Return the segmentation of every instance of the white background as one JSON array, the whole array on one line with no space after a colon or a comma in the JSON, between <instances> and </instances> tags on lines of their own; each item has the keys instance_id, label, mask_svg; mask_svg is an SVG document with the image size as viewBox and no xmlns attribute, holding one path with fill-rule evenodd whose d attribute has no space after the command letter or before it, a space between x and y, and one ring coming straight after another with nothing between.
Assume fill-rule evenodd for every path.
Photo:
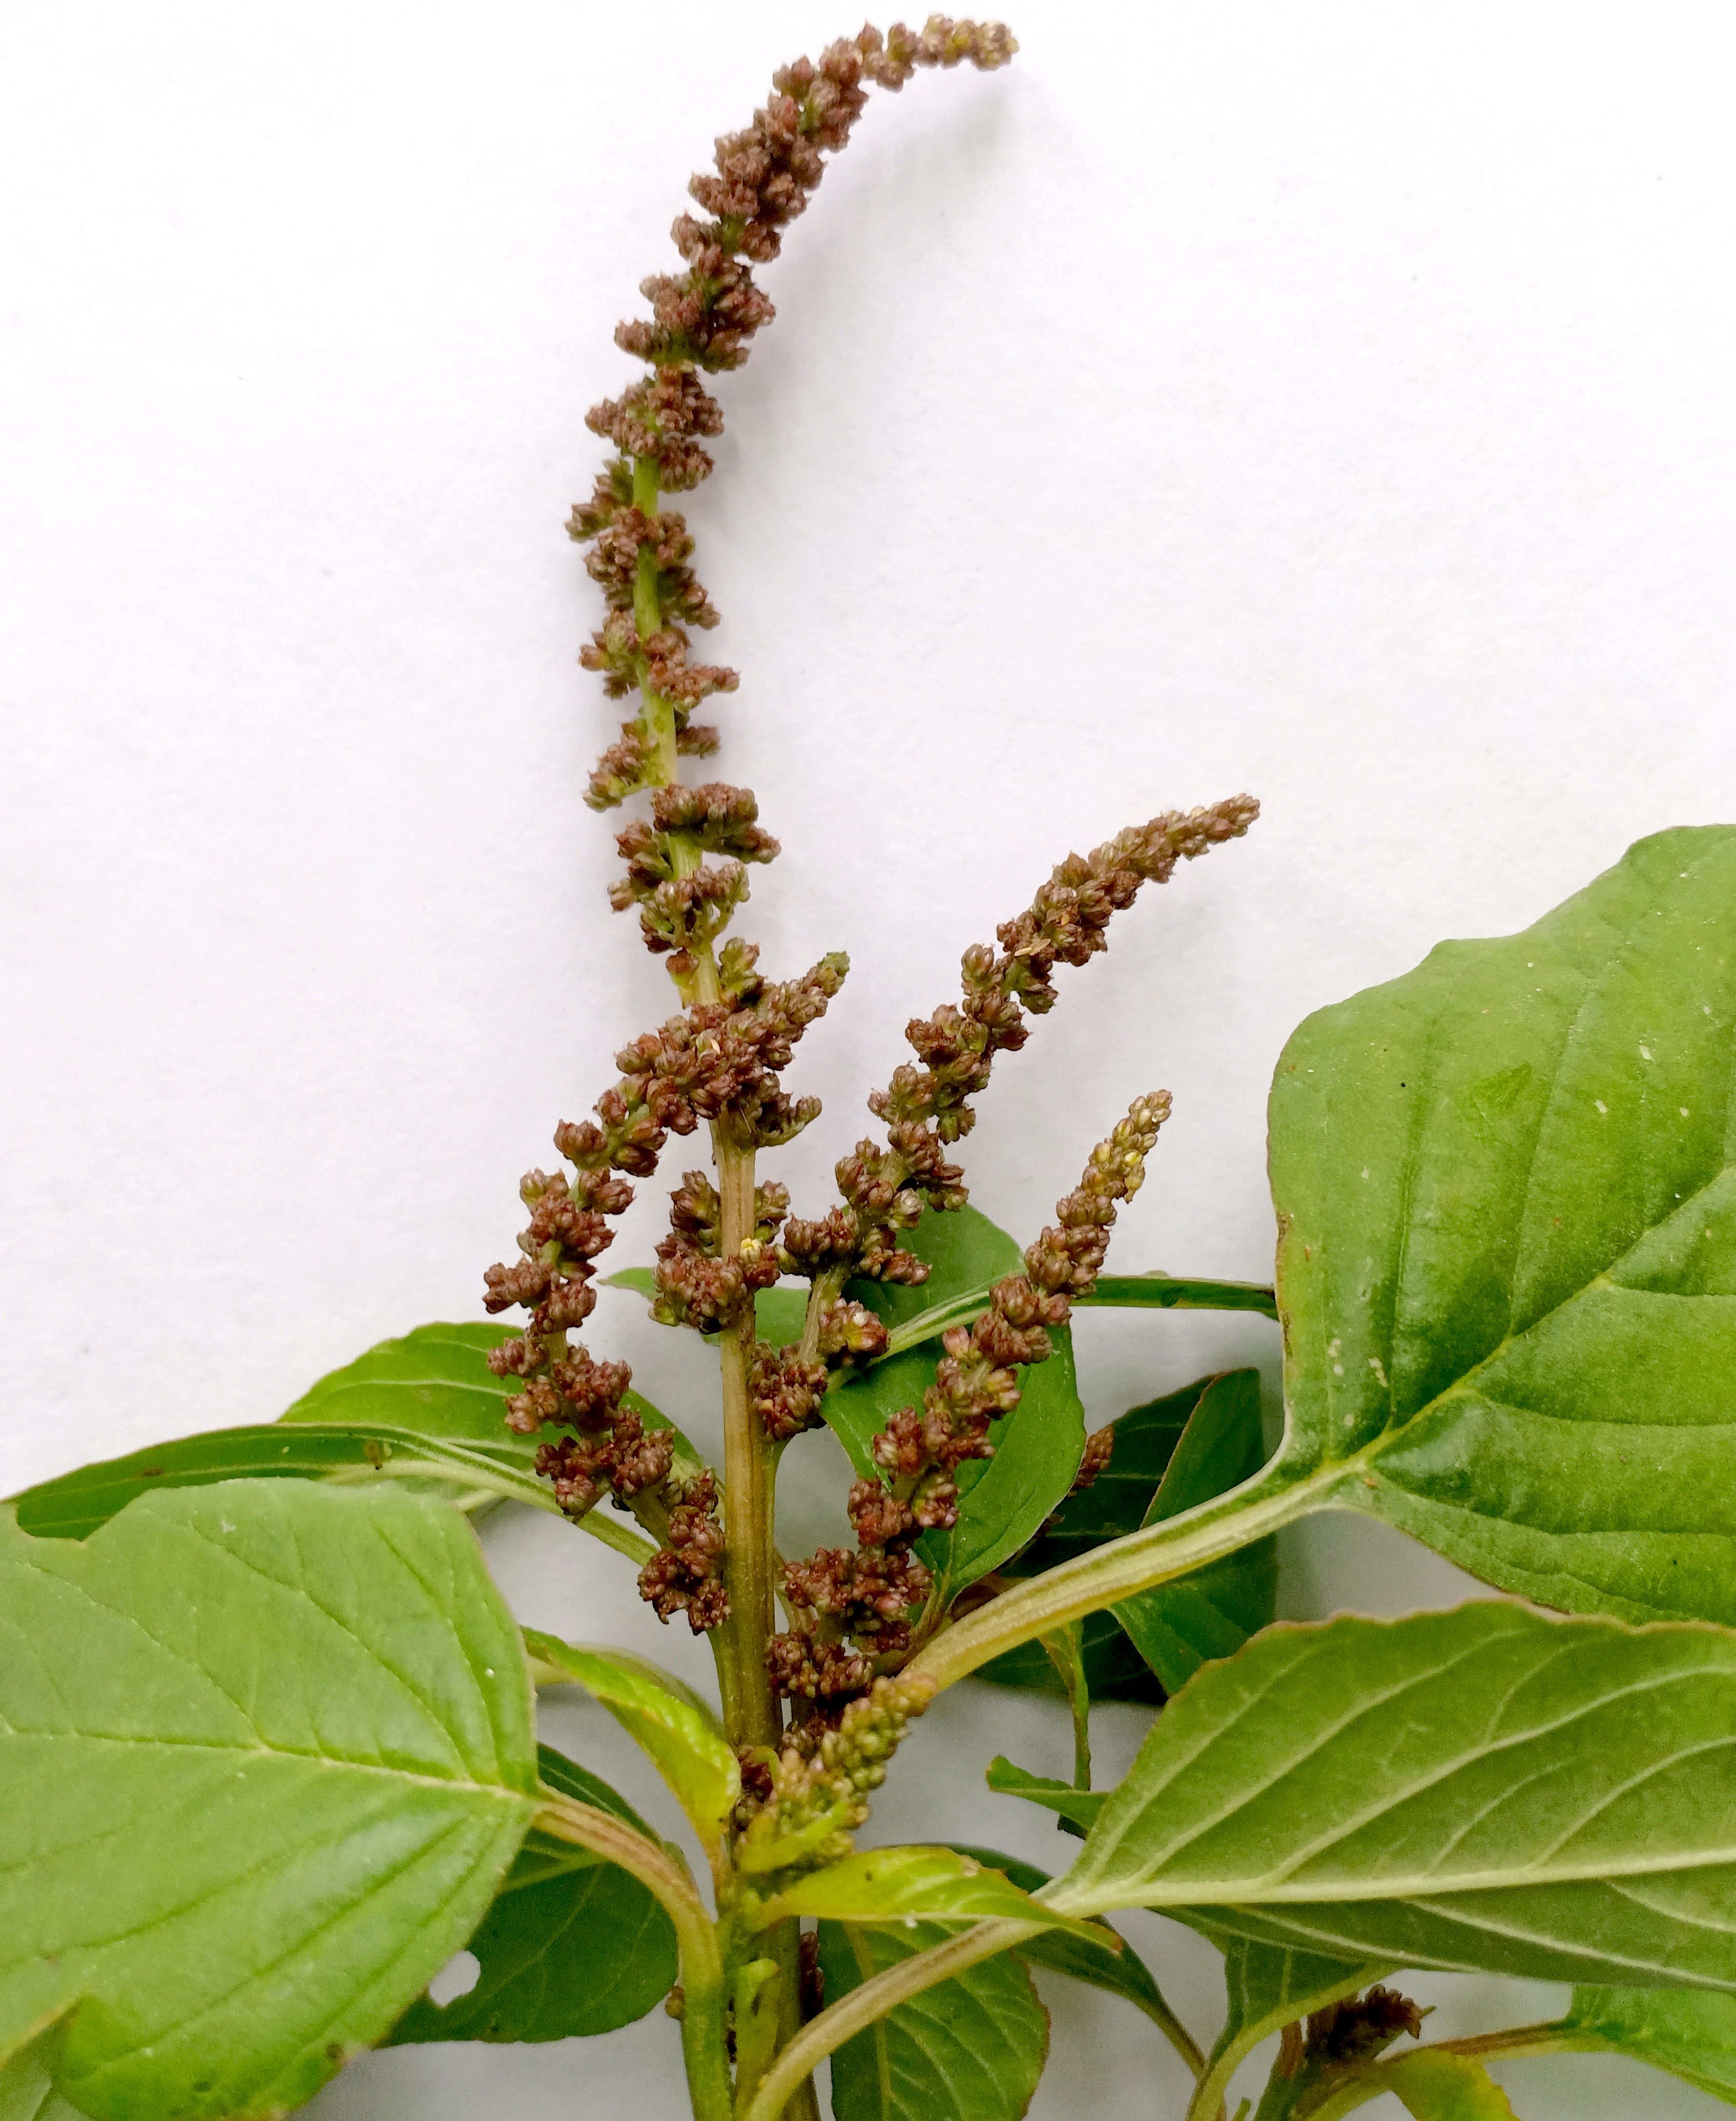
<instances>
[{"instance_id":1,"label":"white background","mask_svg":"<svg viewBox=\"0 0 1736 2121\"><path fill-rule=\"evenodd\" d=\"M968 1157L978 1202L1025 1236L1133 1092L1167 1085L1177 1114L1116 1246L1118 1265L1261 1278L1270 1270L1262 1105L1279 1046L1306 1011L1410 967L1435 939L1522 926L1655 828L1736 817L1731 699L1736 193L1727 10L1717 6L1092 6L1024 0L1010 73L926 77L871 112L766 281L780 318L720 391L730 428L689 515L724 626L704 646L742 669L718 770L755 785L786 851L744 917L779 972L847 947L856 970L792 1074L828 1111L779 1168L813 1213L910 1016L954 991L958 951L1024 902L1053 860L1157 810L1252 787L1267 804L1256 832L1149 896L993 1085ZM578 799L614 718L573 657L598 604L561 523L601 454L582 413L637 372L609 342L716 131L745 120L775 63L855 23L817 5L198 7L12 7L0 20L3 348L3 1048L0 1163L8 1303L1 1489L168 1433L270 1417L323 1371L424 1318L477 1316L481 1268L511 1248L517 1175L613 1077L612 1050L672 1006L665 980L604 904L610 833ZM315 2104L324 2121L679 2114L673 2031L661 2018L589 2044L369 2057ZM1066 1847L978 1779L996 1747L1052 1772L1066 1741L1048 1708L964 1688L919 1733L878 1817L887 1834L988 1837L1057 1865ZM1111 1998L1056 1990L1057 2053L1036 2116L1178 2114L1181 2083L1147 2025ZM502 1578L527 1619L593 1638L614 1629L698 1673L590 1542L511 1520L490 1533ZM1099 1418L1224 1359L1275 1360L1262 1322L1091 1318L1080 1332L1087 1395ZM1418 1550L1327 1520L1287 1550L1286 1610L1441 1602L1463 1583ZM1715 2109L1638 2067L1578 2058L1508 2072L1527 2121L1645 2121ZM594 1336L694 1428L708 1359L611 1296ZM1135 1918L1204 2038L1222 2008L1211 1954ZM1554 2007L1514 1984L1433 1982L1436 2031ZM834 1522L840 1461L816 1438L791 1494L791 1543ZM551 1732L645 1801L644 1778L598 1716L565 1706ZM1141 1718L1108 1711L1100 1746L1118 1772ZM656 1186L616 1252L649 1256Z\"/></svg>"}]
</instances>

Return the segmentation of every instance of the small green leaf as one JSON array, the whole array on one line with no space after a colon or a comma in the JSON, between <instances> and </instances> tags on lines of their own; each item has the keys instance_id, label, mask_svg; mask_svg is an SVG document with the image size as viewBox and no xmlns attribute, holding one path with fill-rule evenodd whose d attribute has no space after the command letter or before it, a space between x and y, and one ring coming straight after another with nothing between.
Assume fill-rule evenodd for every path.
<instances>
[{"instance_id":1,"label":"small green leaf","mask_svg":"<svg viewBox=\"0 0 1736 2121\"><path fill-rule=\"evenodd\" d=\"M831 2058L831 2102L834 2121L1021 2121L1034 2096L1048 2052L1048 2021L1023 1963L1003 1954L925 1990L840 2046ZM939 1923L851 1926L826 1920L819 1926L819 1954L828 2002L838 2002L863 1981L957 1932Z\"/></svg>"},{"instance_id":2,"label":"small green leaf","mask_svg":"<svg viewBox=\"0 0 1736 2121\"><path fill-rule=\"evenodd\" d=\"M656 1271L649 1267L632 1266L621 1269L600 1279L600 1285L631 1289L650 1298L656 1295Z\"/></svg>"},{"instance_id":3,"label":"small green leaf","mask_svg":"<svg viewBox=\"0 0 1736 2121\"><path fill-rule=\"evenodd\" d=\"M539 1802L530 1686L517 1633L463 1517L441 1504L390 1489L347 1492L302 1481L271 1480L152 1494L81 1541L34 1539L0 1519L0 2048L65 2013L58 2076L64 2095L96 2121L275 2114L304 2103L354 2051L376 2043L476 1927L516 1853Z\"/></svg>"},{"instance_id":4,"label":"small green leaf","mask_svg":"<svg viewBox=\"0 0 1736 2121\"><path fill-rule=\"evenodd\" d=\"M324 1377L279 1418L285 1424L315 1423L343 1427L374 1424L481 1448L530 1467L542 1438L518 1435L504 1424L504 1401L521 1387L517 1378L497 1379L487 1366L488 1350L519 1336L497 1323L432 1324L376 1345L355 1361ZM631 1389L623 1395L623 1405L639 1416L646 1430L674 1430L675 1471L697 1475L705 1463L674 1423L642 1396Z\"/></svg>"},{"instance_id":5,"label":"small green leaf","mask_svg":"<svg viewBox=\"0 0 1736 2121\"><path fill-rule=\"evenodd\" d=\"M1333 1501L1385 1517L1491 1583L1566 1610L1736 1621L1736 1159L1730 1129L1736 1048L1736 827L1717 826L1659 833L1530 929L1508 939L1442 944L1416 971L1307 1019L1280 1059L1271 1099L1272 1174L1281 1233L1277 1284L1286 1322L1291 1457L1300 1468L1355 1461Z\"/></svg>"},{"instance_id":6,"label":"small green leaf","mask_svg":"<svg viewBox=\"0 0 1736 2121\"><path fill-rule=\"evenodd\" d=\"M1269 1629L1234 1658L1206 1666L1163 1713L1051 1902L1076 1914L1148 1904L1234 1936L1391 1964L1582 1980L1595 1974L1736 1990L1736 1636L1700 1625L1631 1628L1612 1621L1554 1621L1518 1606L1483 1602L1387 1624L1353 1619Z\"/></svg>"},{"instance_id":7,"label":"small green leaf","mask_svg":"<svg viewBox=\"0 0 1736 2121\"><path fill-rule=\"evenodd\" d=\"M1169 2031L1178 2024L1146 1965L1109 1925L1094 1923L1066 1929L1049 1929L1017 1946L1017 1956L1129 2000ZM1037 1867L992 1850L954 1844L957 1853L1003 1873L1026 1894L1034 1894L1052 1881L1049 1875Z\"/></svg>"},{"instance_id":8,"label":"small green leaf","mask_svg":"<svg viewBox=\"0 0 1736 2121\"><path fill-rule=\"evenodd\" d=\"M674 1925L648 1888L619 1867L532 1832L468 1947L480 1965L474 1987L442 2007L422 1996L399 2022L386 2045L464 2039L489 2042L539 2042L607 2032L643 2017L669 1992L678 1975ZM615 1813L654 1840L651 1830L609 1786L548 1747L538 1749L541 1779L553 1789ZM546 1852L559 1851L572 1861L553 1862Z\"/></svg>"},{"instance_id":9,"label":"small green leaf","mask_svg":"<svg viewBox=\"0 0 1736 2121\"><path fill-rule=\"evenodd\" d=\"M757 1336L777 1348L799 1342L804 1329L810 1292L806 1284L788 1284L757 1292L755 1298L755 1320Z\"/></svg>"},{"instance_id":10,"label":"small green leaf","mask_svg":"<svg viewBox=\"0 0 1736 2121\"><path fill-rule=\"evenodd\" d=\"M1089 1831L1113 1792L1083 1790L1058 1780L1031 1774L998 1755L991 1763L985 1778L992 1792L1020 1797L1057 1812L1072 1830L1082 1835Z\"/></svg>"},{"instance_id":11,"label":"small green leaf","mask_svg":"<svg viewBox=\"0 0 1736 2121\"><path fill-rule=\"evenodd\" d=\"M936 1596L943 1604L1026 1545L1070 1489L1083 1454L1085 1432L1068 1330L1052 1332L1053 1352L1046 1362L1020 1371L1020 1403L989 1431L996 1455L988 1461L967 1461L959 1468L959 1517L952 1531L926 1534L915 1550L936 1578ZM918 1289L903 1284L852 1281L848 1291L894 1326L924 1307L1022 1269L1022 1256L1014 1240L973 1208L945 1214L927 1213L903 1238L905 1247L931 1263L931 1279ZM918 1349L883 1359L826 1396L821 1410L862 1478L880 1478L869 1451L871 1440L898 1408L921 1405L936 1371L933 1349Z\"/></svg>"},{"instance_id":12,"label":"small green leaf","mask_svg":"<svg viewBox=\"0 0 1736 2121\"><path fill-rule=\"evenodd\" d=\"M488 1350L516 1336L497 1322L433 1323L378 1344L351 1363L323 1376L279 1418L285 1423L340 1427L376 1425L534 1455L534 1445L505 1429L503 1401L520 1387L516 1379L497 1379L487 1366Z\"/></svg>"},{"instance_id":13,"label":"small green leaf","mask_svg":"<svg viewBox=\"0 0 1736 2121\"><path fill-rule=\"evenodd\" d=\"M1119 1602L1111 1610L1170 1695L1175 1694L1205 1662L1231 1655L1275 1616L1277 1552L1271 1539L1247 1546L1205 1569ZM1207 1380L1142 1522L1148 1525L1165 1520L1234 1488L1258 1471L1265 1460L1258 1372L1244 1369Z\"/></svg>"},{"instance_id":14,"label":"small green leaf","mask_svg":"<svg viewBox=\"0 0 1736 2121\"><path fill-rule=\"evenodd\" d=\"M1491 2079L1481 2064L1472 2059L1435 2050L1415 2050L1380 2064L1370 2076L1395 2094L1416 2121L1516 2121L1505 2091Z\"/></svg>"},{"instance_id":15,"label":"small green leaf","mask_svg":"<svg viewBox=\"0 0 1736 2121\"><path fill-rule=\"evenodd\" d=\"M1005 1572L1021 1578L1034 1576L1138 1527L1144 1521L1178 1441L1211 1378L1206 1377L1123 1414L1115 1424L1111 1463L1092 1485L1063 1498L1049 1524ZM1081 1623L1080 1663L1091 1699L1160 1702L1164 1695L1155 1675L1108 1610L1087 1615ZM1064 1691L1053 1663L1036 1641L987 1662L977 1676L995 1683L1053 1695Z\"/></svg>"},{"instance_id":16,"label":"small green leaf","mask_svg":"<svg viewBox=\"0 0 1736 2121\"><path fill-rule=\"evenodd\" d=\"M1084 1306L1108 1308L1150 1308L1247 1311L1277 1319L1276 1294L1270 1285L1196 1278L1180 1278L1151 1273L1140 1275L1106 1275L1099 1276L1094 1292L1079 1300Z\"/></svg>"},{"instance_id":17,"label":"small green leaf","mask_svg":"<svg viewBox=\"0 0 1736 2121\"><path fill-rule=\"evenodd\" d=\"M537 1630L525 1630L525 1643L534 1657L564 1672L603 1704L649 1755L701 1836L709 1844L719 1840L740 1797L740 1772L735 1753L718 1728L715 1717L684 1685L633 1653L575 1646Z\"/></svg>"},{"instance_id":18,"label":"small green leaf","mask_svg":"<svg viewBox=\"0 0 1736 2121\"><path fill-rule=\"evenodd\" d=\"M804 1328L810 1293L807 1285L790 1282L755 1293L756 1329L758 1337L780 1347L798 1341ZM646 1267L628 1267L602 1279L602 1285L631 1289L652 1300L657 1293L655 1270Z\"/></svg>"},{"instance_id":19,"label":"small green leaf","mask_svg":"<svg viewBox=\"0 0 1736 2121\"><path fill-rule=\"evenodd\" d=\"M1572 2037L1563 2044L1624 2053L1678 2076L1714 2096L1736 2105L1736 1997L1708 1991L1660 1988L1582 1987L1576 1989L1561 2030Z\"/></svg>"},{"instance_id":20,"label":"small green leaf","mask_svg":"<svg viewBox=\"0 0 1736 2121\"><path fill-rule=\"evenodd\" d=\"M389 1469L408 1466L418 1479L449 1476L455 1491L483 1482L534 1503L547 1503L547 1491L535 1481L527 1452L459 1445L376 1423L337 1427L273 1424L205 1433L152 1446L117 1459L82 1467L26 1491L15 1499L19 1525L36 1537L82 1539L138 1499L154 1493L236 1480L287 1478L366 1484L396 1477Z\"/></svg>"},{"instance_id":21,"label":"small green leaf","mask_svg":"<svg viewBox=\"0 0 1736 2121\"><path fill-rule=\"evenodd\" d=\"M1191 2110L1210 2113L1223 2101L1230 2082L1244 2060L1264 2039L1332 2002L1361 1991L1391 1970L1388 1962L1349 1961L1219 1933L1204 1923L1197 1925L1224 1953L1228 2010L1225 2024L1211 2053Z\"/></svg>"},{"instance_id":22,"label":"small green leaf","mask_svg":"<svg viewBox=\"0 0 1736 2121\"><path fill-rule=\"evenodd\" d=\"M848 1284L848 1294L873 1310L894 1333L937 1308L979 1294L986 1304L987 1289L1000 1279L1024 1271L1023 1253L1017 1241L968 1204L957 1211L926 1211L913 1228L901 1234L901 1247L929 1264L929 1278L919 1285L858 1280Z\"/></svg>"},{"instance_id":23,"label":"small green leaf","mask_svg":"<svg viewBox=\"0 0 1736 2121\"><path fill-rule=\"evenodd\" d=\"M1164 1699L1163 1690L1153 1672L1108 1610L1086 1615L1080 1622L1080 1664L1092 1699L1157 1704ZM974 1676L1001 1685L1060 1698L1064 1691L1052 1663L1037 1640L1020 1645L982 1665Z\"/></svg>"},{"instance_id":24,"label":"small green leaf","mask_svg":"<svg viewBox=\"0 0 1736 2121\"><path fill-rule=\"evenodd\" d=\"M1052 1330L1052 1353L1043 1364L1019 1371L1021 1399L1012 1412L990 1429L996 1454L990 1461L967 1461L959 1468L959 1522L950 1531L929 1533L917 1542L917 1550L935 1574L937 1596L945 1602L1025 1547L1069 1491L1084 1454L1085 1418L1076 1386L1071 1331Z\"/></svg>"},{"instance_id":25,"label":"small green leaf","mask_svg":"<svg viewBox=\"0 0 1736 2121\"><path fill-rule=\"evenodd\" d=\"M58 2021L21 2047L0 2065L0 2121L87 2121L55 2088L54 2077L63 2030Z\"/></svg>"},{"instance_id":26,"label":"small green leaf","mask_svg":"<svg viewBox=\"0 0 1736 2121\"><path fill-rule=\"evenodd\" d=\"M800 1878L764 1903L763 1927L793 1917L812 1917L850 1923L903 1923L919 1918L959 1923L993 1919L1041 1922L1071 1931L1099 1946L1105 1932L1041 1906L1000 1872L949 1846L900 1846L859 1852Z\"/></svg>"}]
</instances>

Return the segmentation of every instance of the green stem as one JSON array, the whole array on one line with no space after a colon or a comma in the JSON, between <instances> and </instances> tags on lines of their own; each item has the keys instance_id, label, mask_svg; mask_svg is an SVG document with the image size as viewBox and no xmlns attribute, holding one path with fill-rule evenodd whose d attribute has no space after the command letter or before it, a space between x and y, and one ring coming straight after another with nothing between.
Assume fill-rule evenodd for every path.
<instances>
[{"instance_id":1,"label":"green stem","mask_svg":"<svg viewBox=\"0 0 1736 2121\"><path fill-rule=\"evenodd\" d=\"M1133 1594L1189 1573L1327 1506L1353 1475L1353 1468L1340 1462L1300 1475L1280 1452L1278 1458L1240 1487L1154 1526L1113 1541L1020 1585L939 1634L906 1667L908 1676L930 1679L939 1689L948 1686L1003 1652L1042 1636Z\"/></svg>"},{"instance_id":2,"label":"green stem","mask_svg":"<svg viewBox=\"0 0 1736 2121\"><path fill-rule=\"evenodd\" d=\"M682 2033L684 2059L694 2121L730 2121L733 2103L729 2073L726 2036L726 1988L716 1929L688 1877L671 1856L613 1814L547 1792L534 1825L548 1834L592 1851L622 1866L648 1887L670 1915L676 1932L684 2001Z\"/></svg>"},{"instance_id":3,"label":"green stem","mask_svg":"<svg viewBox=\"0 0 1736 2121\"><path fill-rule=\"evenodd\" d=\"M1203 1309L1248 1312L1276 1319L1275 1292L1264 1285L1153 1275L1127 1276L1100 1276L1092 1294L1075 1298L1076 1308ZM883 1360L938 1336L955 1325L969 1325L991 1308L989 1284L960 1293L911 1317L890 1331Z\"/></svg>"},{"instance_id":4,"label":"green stem","mask_svg":"<svg viewBox=\"0 0 1736 2121\"><path fill-rule=\"evenodd\" d=\"M1570 2052L1617 2051L1593 2033L1579 2031L1561 2021L1535 2023L1486 2034L1427 2043L1428 2049L1477 2060L1491 2056L1514 2058Z\"/></svg>"},{"instance_id":5,"label":"green stem","mask_svg":"<svg viewBox=\"0 0 1736 2121\"><path fill-rule=\"evenodd\" d=\"M1371 1962L1356 1966L1341 1980L1300 1995L1292 1995L1276 2007L1238 2022L1233 2034L1227 2029L1200 2077L1184 2121L1221 2121L1230 2081L1239 2067L1256 2047L1275 2031L1289 2035L1309 2012L1358 1992L1393 1970L1384 1963Z\"/></svg>"},{"instance_id":6,"label":"green stem","mask_svg":"<svg viewBox=\"0 0 1736 2121\"><path fill-rule=\"evenodd\" d=\"M782 2051L753 2096L740 2110L738 2121L782 2121L789 2103L819 2063L847 2039L915 1995L989 1957L1016 1946L1042 1931L1043 1924L1008 1920L984 1923L875 1974L808 2023Z\"/></svg>"},{"instance_id":7,"label":"green stem","mask_svg":"<svg viewBox=\"0 0 1736 2121\"><path fill-rule=\"evenodd\" d=\"M1039 1642L1060 1680L1069 1706L1074 1738L1074 1787L1083 1791L1090 1790L1092 1773L1090 1726L1090 1697L1083 1668L1080 1624L1073 1622L1041 1635Z\"/></svg>"}]
</instances>

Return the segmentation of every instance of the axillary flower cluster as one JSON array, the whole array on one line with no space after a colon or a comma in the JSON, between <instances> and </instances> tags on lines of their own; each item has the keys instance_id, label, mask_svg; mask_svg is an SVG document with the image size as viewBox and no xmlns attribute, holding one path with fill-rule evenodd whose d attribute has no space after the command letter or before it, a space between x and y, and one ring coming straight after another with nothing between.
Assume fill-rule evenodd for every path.
<instances>
[{"instance_id":1,"label":"axillary flower cluster","mask_svg":"<svg viewBox=\"0 0 1736 2121\"><path fill-rule=\"evenodd\" d=\"M617 1055L619 1077L584 1121L555 1131L565 1171L528 1174L519 1260L488 1271L487 1307L529 1313L490 1360L517 1388L507 1404L511 1427L543 1436L536 1466L574 1519L609 1498L656 1541L639 1587L665 1622L680 1612L716 1649L727 1727L744 1767L738 1853L744 1872L833 1853L925 1690L896 1676L914 1647L946 1624L914 1543L957 1522L959 1466L994 1454L994 1428L1020 1401L1019 1371L1038 1362L1102 1266L1117 1205L1136 1190L1169 1100L1161 1091L1136 1101L976 1322L950 1330L922 1404L898 1410L871 1445L879 1478L857 1480L847 1503L856 1545L780 1564L771 1536L776 1461L791 1439L821 1423L828 1392L887 1348L887 1328L857 1294L865 1283L921 1284L930 1270L902 1240L922 1216L962 1208L967 1192L954 1152L998 1053L1016 1051L1055 1000L1052 972L1103 950L1111 916L1183 861L1246 831L1258 809L1248 797L1154 818L1058 865L1029 906L963 956L961 996L907 1026L914 1055L868 1102L880 1126L836 1165L838 1200L816 1218L792 1215L786 1188L755 1177L758 1153L791 1140L819 1108L781 1087L797 1042L838 991L848 965L840 953L782 981L761 975L756 947L725 932L749 893L749 869L778 854L751 791L716 781L683 785L680 762L716 752L717 731L690 718L703 699L736 690L735 671L693 660L691 630L716 624L683 515L659 504L707 477L723 416L701 377L738 366L773 310L752 272L772 259L877 86L896 91L922 67L1001 67L1017 48L1003 27L933 17L921 32L867 29L782 71L749 127L717 142L715 172L697 175L672 233L686 270L644 282L651 316L619 326L617 345L648 363L649 375L587 416L616 450L569 524L609 609L580 660L635 710L594 771L587 800L600 810L647 799L616 838L626 868L610 895L667 963L681 1006ZM725 1443L722 1486L632 1404L628 1366L596 1359L573 1337L595 1306L595 1266L637 1181L653 1175L670 1135L690 1136L706 1124L714 1169L682 1175L656 1259L654 1316L716 1338L721 1364ZM810 1284L800 1337L774 1346L757 1331L755 1296L791 1277ZM1084 1477L1106 1460L1106 1441L1094 1438Z\"/></svg>"}]
</instances>

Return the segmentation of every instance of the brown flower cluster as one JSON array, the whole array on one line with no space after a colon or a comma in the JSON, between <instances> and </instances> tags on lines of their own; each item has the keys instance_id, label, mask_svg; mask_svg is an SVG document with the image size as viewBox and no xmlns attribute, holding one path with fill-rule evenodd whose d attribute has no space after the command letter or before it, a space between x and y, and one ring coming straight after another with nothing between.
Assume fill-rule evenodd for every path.
<instances>
[{"instance_id":1,"label":"brown flower cluster","mask_svg":"<svg viewBox=\"0 0 1736 2121\"><path fill-rule=\"evenodd\" d=\"M914 1225L926 1205L943 1211L965 1204L962 1168L945 1158L945 1149L969 1131L976 1116L968 1099L986 1086L996 1052L1019 1051L1029 1035L1024 1013L1046 1014L1056 998L1051 977L1057 963L1082 964L1107 947L1105 930L1113 913L1131 904L1144 883L1167 881L1178 864L1244 833L1259 813L1254 798L1239 795L1188 813L1169 812L1120 833L1085 857L1071 855L1056 868L1029 908L997 929L1001 950L975 945L963 956L963 1000L908 1023L906 1034L922 1065L901 1065L887 1088L870 1094L870 1107L889 1124L885 1147L866 1139L836 1168L842 1203L819 1221L791 1219L784 1225L781 1261L786 1273L842 1285L850 1277L920 1282L927 1270L898 1245L898 1233Z\"/></svg>"},{"instance_id":2,"label":"brown flower cluster","mask_svg":"<svg viewBox=\"0 0 1736 2121\"><path fill-rule=\"evenodd\" d=\"M1307 2052L1309 2059L1339 2065L1375 2058L1402 2034L1420 2038L1423 2016L1416 2002L1393 1989L1377 1983L1361 1996L1343 1999L1309 2015L1307 2020Z\"/></svg>"},{"instance_id":3,"label":"brown flower cluster","mask_svg":"<svg viewBox=\"0 0 1736 2121\"><path fill-rule=\"evenodd\" d=\"M688 726L692 709L709 694L735 689L733 670L689 661L690 627L714 626L718 615L689 566L693 543L679 513L656 511L657 494L692 490L714 467L704 442L722 431L722 413L697 374L735 368L745 359L752 335L775 314L751 270L779 254L782 230L802 212L824 173L824 156L842 150L873 84L896 91L920 66L997 68L1017 49L1005 28L934 16L919 33L897 24L884 38L871 26L777 72L769 100L745 130L718 140L713 172L696 175L688 189L708 219L682 213L670 232L687 269L642 283L653 314L617 328L617 345L651 365L648 376L590 411L587 423L619 452L599 475L590 499L572 510L569 534L590 545L586 565L604 593L609 615L581 656L615 698L641 692L642 709L597 763L588 799L598 809L614 806L636 790L670 780L669 747L702 753L716 748L715 731Z\"/></svg>"},{"instance_id":4,"label":"brown flower cluster","mask_svg":"<svg viewBox=\"0 0 1736 2121\"><path fill-rule=\"evenodd\" d=\"M1067 1323L1075 1299L1090 1292L1104 1261L1118 1203L1132 1196L1143 1181L1145 1161L1171 1107L1167 1092L1138 1098L1108 1139L1095 1146L1079 1186L1057 1203L1057 1219L1024 1252L1024 1274L1006 1277L991 1290L989 1308L971 1326L950 1329L922 1407L898 1410L870 1446L881 1479L857 1480L847 1503L856 1549L820 1549L810 1559L786 1564L783 1592L796 1624L768 1645L768 1667L779 1693L803 1704L805 1718L824 1722L912 1649L912 1620L930 1596L931 1576L908 1550L924 1531L954 1526L958 1514L958 1468L968 1460L993 1457L991 1425L1019 1403L1016 1369L1043 1362L1052 1351L1049 1330Z\"/></svg>"}]
</instances>

